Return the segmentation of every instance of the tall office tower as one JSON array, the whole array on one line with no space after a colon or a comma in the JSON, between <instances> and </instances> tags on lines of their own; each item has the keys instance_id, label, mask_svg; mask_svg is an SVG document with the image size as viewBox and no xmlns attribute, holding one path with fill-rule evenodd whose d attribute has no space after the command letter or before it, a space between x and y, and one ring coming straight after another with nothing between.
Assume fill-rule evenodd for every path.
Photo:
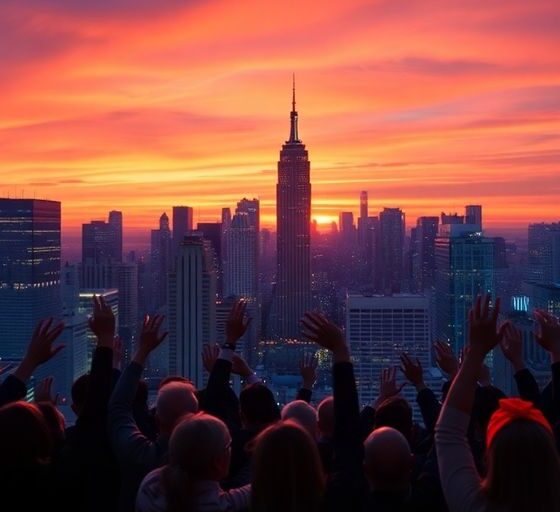
<instances>
[{"instance_id":1,"label":"tall office tower","mask_svg":"<svg viewBox=\"0 0 560 512\"><path fill-rule=\"evenodd\" d=\"M122 212L112 211L109 215L109 222L101 221L93 221L82 225L82 258L80 282L82 288L105 288L113 286L113 264L122 262Z\"/></svg>"},{"instance_id":2,"label":"tall office tower","mask_svg":"<svg viewBox=\"0 0 560 512\"><path fill-rule=\"evenodd\" d=\"M175 270L170 274L169 289L169 344L169 374L186 376L200 389L203 385L203 369L200 354L204 344L216 342L216 275L213 265L210 243L197 233L186 237L180 246Z\"/></svg>"},{"instance_id":3,"label":"tall office tower","mask_svg":"<svg viewBox=\"0 0 560 512\"><path fill-rule=\"evenodd\" d=\"M418 217L416 227L411 230L412 279L413 290L420 292L433 287L435 283L435 240L437 236L439 223L439 217Z\"/></svg>"},{"instance_id":4,"label":"tall office tower","mask_svg":"<svg viewBox=\"0 0 560 512\"><path fill-rule=\"evenodd\" d=\"M357 228L358 234L358 244L360 252L360 259L365 260L366 235L368 227L368 195L367 191L362 191L360 194L360 215L358 219L358 224Z\"/></svg>"},{"instance_id":5,"label":"tall office tower","mask_svg":"<svg viewBox=\"0 0 560 512\"><path fill-rule=\"evenodd\" d=\"M0 359L19 359L23 356L36 324L40 319L51 317L60 319L62 312L60 288L61 256L61 202L29 199L0 199Z\"/></svg>"},{"instance_id":6,"label":"tall office tower","mask_svg":"<svg viewBox=\"0 0 560 512\"><path fill-rule=\"evenodd\" d=\"M222 250L223 252L222 241L222 222L212 223L203 222L205 223L197 223L197 229L204 237L204 238L210 242L210 246L212 253L213 264L216 272L216 292L219 297L223 297L223 269L222 265L223 257Z\"/></svg>"},{"instance_id":7,"label":"tall office tower","mask_svg":"<svg viewBox=\"0 0 560 512\"><path fill-rule=\"evenodd\" d=\"M193 229L193 208L186 206L173 206L173 223L172 227L173 253L175 257L180 244L186 235L190 233Z\"/></svg>"},{"instance_id":8,"label":"tall office tower","mask_svg":"<svg viewBox=\"0 0 560 512\"><path fill-rule=\"evenodd\" d=\"M383 369L400 365L400 355L405 352L419 359L427 374L430 367L430 350L432 339L430 307L429 299L424 295L398 294L394 295L348 295L346 301L346 338L351 350L360 402L364 405L371 404L379 394L379 377ZM415 409L415 416L420 416L416 406L416 392L411 388L404 388L403 392Z\"/></svg>"},{"instance_id":9,"label":"tall office tower","mask_svg":"<svg viewBox=\"0 0 560 512\"><path fill-rule=\"evenodd\" d=\"M240 344L240 350L251 362L255 361L255 355L258 341L260 308L259 309L258 284L258 258L259 254L258 233L256 229L256 224L245 211L239 211L234 215L229 229L226 234L224 252L228 256L224 261L224 297L244 298L248 301L247 308L247 314L253 319Z\"/></svg>"},{"instance_id":10,"label":"tall office tower","mask_svg":"<svg viewBox=\"0 0 560 512\"><path fill-rule=\"evenodd\" d=\"M482 205L467 205L465 208L465 223L470 224L476 226L478 231L482 231L483 227L482 220Z\"/></svg>"},{"instance_id":11,"label":"tall office tower","mask_svg":"<svg viewBox=\"0 0 560 512\"><path fill-rule=\"evenodd\" d=\"M379 258L376 267L381 283L381 290L385 293L398 293L401 289L403 278L403 261L405 226L405 214L398 208L384 208L379 217Z\"/></svg>"},{"instance_id":12,"label":"tall office tower","mask_svg":"<svg viewBox=\"0 0 560 512\"><path fill-rule=\"evenodd\" d=\"M356 231L354 223L354 217L352 212L340 212L339 217L339 228L340 238L342 243L344 247L342 249L346 251L354 246L356 238Z\"/></svg>"},{"instance_id":13,"label":"tall office tower","mask_svg":"<svg viewBox=\"0 0 560 512\"><path fill-rule=\"evenodd\" d=\"M108 224L112 227L115 234L115 244L114 248L115 254L115 258L116 262L123 262L122 254L123 256L123 216L121 211L116 211L114 210L109 212Z\"/></svg>"},{"instance_id":14,"label":"tall office tower","mask_svg":"<svg viewBox=\"0 0 560 512\"><path fill-rule=\"evenodd\" d=\"M311 192L310 173L310 163L308 159L308 152L298 135L298 115L296 108L294 80L292 110L290 115L291 125L289 138L282 147L278 164L277 205L277 280L273 309L274 325L273 330L275 337L286 338L298 338L300 333L300 320L305 312L312 308L310 257Z\"/></svg>"},{"instance_id":15,"label":"tall office tower","mask_svg":"<svg viewBox=\"0 0 560 512\"><path fill-rule=\"evenodd\" d=\"M527 275L527 281L535 283L550 284L560 284L560 222L555 223L546 223L530 224L528 228L528 247L529 257Z\"/></svg>"},{"instance_id":16,"label":"tall office tower","mask_svg":"<svg viewBox=\"0 0 560 512\"><path fill-rule=\"evenodd\" d=\"M126 362L129 362L136 345L138 325L139 325L138 312L138 265L135 263L119 263L114 266L116 277L116 286L119 292L119 326L118 333L123 342L123 354Z\"/></svg>"},{"instance_id":17,"label":"tall office tower","mask_svg":"<svg viewBox=\"0 0 560 512\"><path fill-rule=\"evenodd\" d=\"M468 312L476 299L477 295L489 293L495 297L494 268L494 239L485 237L481 234L476 225L462 224L442 224L435 242L436 274L436 292L437 338L451 343L457 353L467 342L467 320Z\"/></svg>"},{"instance_id":18,"label":"tall office tower","mask_svg":"<svg viewBox=\"0 0 560 512\"><path fill-rule=\"evenodd\" d=\"M366 191L361 191L360 196L360 219L364 219L368 218L368 192Z\"/></svg>"},{"instance_id":19,"label":"tall office tower","mask_svg":"<svg viewBox=\"0 0 560 512\"><path fill-rule=\"evenodd\" d=\"M456 213L451 214L447 214L443 212L441 212L441 224L443 225L458 224L464 224L465 222L465 217L461 216Z\"/></svg>"},{"instance_id":20,"label":"tall office tower","mask_svg":"<svg viewBox=\"0 0 560 512\"><path fill-rule=\"evenodd\" d=\"M169 225L169 218L164 212L159 219L159 229L151 231L151 260L150 265L151 269L152 281L151 299L150 310L155 311L164 306L167 302L168 273L171 269L173 264L172 249L172 237Z\"/></svg>"}]
</instances>

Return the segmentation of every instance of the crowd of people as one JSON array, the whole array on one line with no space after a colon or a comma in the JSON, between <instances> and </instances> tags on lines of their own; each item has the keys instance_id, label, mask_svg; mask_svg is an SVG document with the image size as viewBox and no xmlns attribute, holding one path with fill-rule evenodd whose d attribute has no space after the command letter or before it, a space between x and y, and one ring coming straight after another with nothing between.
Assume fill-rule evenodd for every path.
<instances>
[{"instance_id":1,"label":"crowd of people","mask_svg":"<svg viewBox=\"0 0 560 512\"><path fill-rule=\"evenodd\" d=\"M237 351L237 343L249 326L244 300L235 303L226 326L226 342L221 346L205 346L201 358L209 375L205 389L197 389L183 376L169 376L161 382L153 408L148 403L148 389L141 376L149 356L165 339L162 316L145 317L132 361L121 371L121 344L115 336L115 317L103 298L95 296L90 328L98 339L89 373L78 378L72 388L72 408L78 419L68 428L52 394L52 378L36 387L34 403L26 401L28 383L36 368L54 357L64 347L55 343L65 327L48 319L38 324L20 366L0 384L0 495L6 507L17 510L177 512L252 511L257 512L390 511L539 512L560 511L560 465L558 452L560 409L560 321L544 311L535 311L535 341L551 355L551 382L542 391L523 361L523 336L509 321L499 325L500 302L479 296L469 314L469 340L460 359L446 343L434 344L435 359L448 378L439 396L425 385L422 366L413 354L401 354L401 369L389 368L380 374L380 395L373 404L360 410L350 350L341 330L320 313L310 312L302 319L302 337L331 353L333 394L313 406L313 387L318 365L314 357L305 357L301 365L302 385L296 400L280 409L271 390L259 379ZM484 359L498 345L512 365L519 397L509 398L491 383ZM414 424L411 405L400 393L397 370L415 390L424 425ZM245 383L238 397L231 387L231 374L238 374Z\"/></svg>"}]
</instances>

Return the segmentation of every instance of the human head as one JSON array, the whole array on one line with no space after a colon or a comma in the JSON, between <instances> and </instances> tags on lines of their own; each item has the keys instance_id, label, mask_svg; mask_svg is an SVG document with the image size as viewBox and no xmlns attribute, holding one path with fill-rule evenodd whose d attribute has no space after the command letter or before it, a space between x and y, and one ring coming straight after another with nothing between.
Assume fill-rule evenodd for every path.
<instances>
[{"instance_id":1,"label":"human head","mask_svg":"<svg viewBox=\"0 0 560 512\"><path fill-rule=\"evenodd\" d=\"M474 402L471 417L471 433L473 428L480 438L484 439L490 418L499 407L500 400L501 400L507 397L498 387L491 386L476 387Z\"/></svg>"},{"instance_id":2,"label":"human head","mask_svg":"<svg viewBox=\"0 0 560 512\"><path fill-rule=\"evenodd\" d=\"M374 429L382 427L390 427L400 432L409 442L412 437L413 420L412 417L412 408L406 399L396 396L387 399L379 406L375 414L375 424Z\"/></svg>"},{"instance_id":3,"label":"human head","mask_svg":"<svg viewBox=\"0 0 560 512\"><path fill-rule=\"evenodd\" d=\"M402 433L392 427L380 427L373 431L364 442L364 471L372 489L378 491L398 491L405 490L409 487L413 462L413 458L408 441Z\"/></svg>"},{"instance_id":4,"label":"human head","mask_svg":"<svg viewBox=\"0 0 560 512\"><path fill-rule=\"evenodd\" d=\"M252 458L253 467L252 490L252 510L275 512L297 512L302 511L317 512L320 508L325 486L325 480L316 443L307 432L296 422L290 420L277 423L265 429L256 439Z\"/></svg>"},{"instance_id":5,"label":"human head","mask_svg":"<svg viewBox=\"0 0 560 512\"><path fill-rule=\"evenodd\" d=\"M263 384L258 382L245 387L241 392L239 397L240 413L242 424L247 428L260 430L280 419L280 412L278 406L270 389Z\"/></svg>"},{"instance_id":6,"label":"human head","mask_svg":"<svg viewBox=\"0 0 560 512\"><path fill-rule=\"evenodd\" d=\"M308 403L302 400L295 400L285 405L281 412L281 420L287 420L291 419L297 423L307 431L313 439L317 439L318 428L317 424L318 422L317 411Z\"/></svg>"},{"instance_id":7,"label":"human head","mask_svg":"<svg viewBox=\"0 0 560 512\"><path fill-rule=\"evenodd\" d=\"M160 389L167 384L173 382L181 382L188 383L192 385L192 381L184 377L176 375L172 375L166 377L161 380L159 384L158 389Z\"/></svg>"},{"instance_id":8,"label":"human head","mask_svg":"<svg viewBox=\"0 0 560 512\"><path fill-rule=\"evenodd\" d=\"M228 475L231 453L231 436L225 424L219 418L203 413L185 415L178 422L171 436L169 444L169 462L163 469L163 480L166 492L168 510L192 510L192 486L194 482L204 480L219 481Z\"/></svg>"},{"instance_id":9,"label":"human head","mask_svg":"<svg viewBox=\"0 0 560 512\"><path fill-rule=\"evenodd\" d=\"M156 420L160 435L165 436L170 436L178 419L184 415L190 413L196 413L198 410L198 402L195 395L195 389L190 383L178 381L173 381L167 383L158 390L156 401Z\"/></svg>"},{"instance_id":10,"label":"human head","mask_svg":"<svg viewBox=\"0 0 560 512\"><path fill-rule=\"evenodd\" d=\"M320 434L324 437L329 439L333 437L334 433L334 400L332 396L330 396L322 400L318 406L317 410L318 418L318 427Z\"/></svg>"},{"instance_id":11,"label":"human head","mask_svg":"<svg viewBox=\"0 0 560 512\"><path fill-rule=\"evenodd\" d=\"M39 409L45 420L49 429L55 448L61 448L65 439L65 433L66 423L63 414L52 404L48 402L40 402L36 403L37 409Z\"/></svg>"},{"instance_id":12,"label":"human head","mask_svg":"<svg viewBox=\"0 0 560 512\"><path fill-rule=\"evenodd\" d=\"M560 490L558 486L560 479L560 462L550 426L542 416L530 403L518 399L500 400L500 407L492 417L488 428L487 475L483 483L484 490L491 503L498 508L514 512L530 510L534 512L542 512L550 510L560 510ZM524 412L515 412L515 407L525 408Z\"/></svg>"},{"instance_id":13,"label":"human head","mask_svg":"<svg viewBox=\"0 0 560 512\"><path fill-rule=\"evenodd\" d=\"M86 399L89 386L90 378L90 374L83 374L74 382L72 386L71 391L72 402L71 407L74 413L79 417L83 409Z\"/></svg>"},{"instance_id":14,"label":"human head","mask_svg":"<svg viewBox=\"0 0 560 512\"><path fill-rule=\"evenodd\" d=\"M49 462L53 448L53 441L47 423L39 409L35 405L22 401L17 401L0 407L0 451L2 458L2 465L7 468L26 468Z\"/></svg>"}]
</instances>

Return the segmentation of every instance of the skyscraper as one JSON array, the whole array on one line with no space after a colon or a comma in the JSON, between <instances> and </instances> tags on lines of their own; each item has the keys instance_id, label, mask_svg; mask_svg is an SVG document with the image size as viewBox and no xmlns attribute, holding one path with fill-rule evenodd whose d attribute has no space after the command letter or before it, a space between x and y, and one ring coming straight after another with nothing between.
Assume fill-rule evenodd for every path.
<instances>
[{"instance_id":1,"label":"skyscraper","mask_svg":"<svg viewBox=\"0 0 560 512\"><path fill-rule=\"evenodd\" d=\"M42 318L51 317L60 318L62 314L60 285L61 259L61 202L30 199L0 199L0 359L18 359L23 356L36 324Z\"/></svg>"},{"instance_id":2,"label":"skyscraper","mask_svg":"<svg viewBox=\"0 0 560 512\"><path fill-rule=\"evenodd\" d=\"M546 223L530 224L528 230L528 249L529 255L527 281L534 283L549 284L560 284L560 222L556 223Z\"/></svg>"},{"instance_id":3,"label":"skyscraper","mask_svg":"<svg viewBox=\"0 0 560 512\"><path fill-rule=\"evenodd\" d=\"M116 211L114 210L109 212L108 224L112 227L115 234L115 244L114 249L116 262L122 262L123 246L123 216L121 211Z\"/></svg>"},{"instance_id":4,"label":"skyscraper","mask_svg":"<svg viewBox=\"0 0 560 512\"><path fill-rule=\"evenodd\" d=\"M476 226L478 231L482 231L483 226L482 225L482 205L467 205L465 208L465 223Z\"/></svg>"},{"instance_id":5,"label":"skyscraper","mask_svg":"<svg viewBox=\"0 0 560 512\"><path fill-rule=\"evenodd\" d=\"M494 239L485 237L481 234L476 225L466 224L444 224L440 226L435 247L436 269L436 293L437 335L438 339L450 342L457 353L467 343L467 319L468 313L478 295L489 293L494 296L495 285L494 266Z\"/></svg>"},{"instance_id":6,"label":"skyscraper","mask_svg":"<svg viewBox=\"0 0 560 512\"><path fill-rule=\"evenodd\" d=\"M204 385L202 362L200 356L204 344L215 342L216 338L216 274L214 270L209 242L198 233L186 237L180 246L175 270L170 274L169 283L168 319L169 325L169 374L185 376L191 380L198 389Z\"/></svg>"},{"instance_id":7,"label":"skyscraper","mask_svg":"<svg viewBox=\"0 0 560 512\"><path fill-rule=\"evenodd\" d=\"M232 219L231 224L224 237L225 244L222 253L226 256L223 263L224 277L224 297L244 298L248 301L247 313L252 319L249 329L241 341L240 348L249 360L253 360L258 341L258 337L260 325L259 290L258 284L259 270L259 241L257 229L258 223L258 201L257 203L256 214L252 218L246 210L238 207Z\"/></svg>"},{"instance_id":8,"label":"skyscraper","mask_svg":"<svg viewBox=\"0 0 560 512\"><path fill-rule=\"evenodd\" d=\"M339 217L339 229L340 237L342 245L341 249L346 252L352 249L355 243L356 239L356 231L355 229L353 212L340 212Z\"/></svg>"},{"instance_id":9,"label":"skyscraper","mask_svg":"<svg viewBox=\"0 0 560 512\"><path fill-rule=\"evenodd\" d=\"M169 227L169 219L165 212L160 216L159 225L159 229L151 230L151 260L152 288L151 293L152 301L150 307L151 311L156 311L167 303L168 272L171 270L173 264L171 231Z\"/></svg>"},{"instance_id":10,"label":"skyscraper","mask_svg":"<svg viewBox=\"0 0 560 512\"><path fill-rule=\"evenodd\" d=\"M304 313L312 307L310 258L311 191L310 174L310 163L308 159L308 152L298 135L298 114L296 110L295 85L294 80L290 130L290 136L281 149L278 165L277 206L277 278L273 308L274 314L274 336L282 338L297 338L300 333L300 320Z\"/></svg>"},{"instance_id":11,"label":"skyscraper","mask_svg":"<svg viewBox=\"0 0 560 512\"><path fill-rule=\"evenodd\" d=\"M412 229L411 238L412 272L412 284L414 290L420 292L425 290L434 286L435 280L435 240L437 236L439 223L439 217L418 217L416 227Z\"/></svg>"},{"instance_id":12,"label":"skyscraper","mask_svg":"<svg viewBox=\"0 0 560 512\"><path fill-rule=\"evenodd\" d=\"M193 208L186 206L173 206L173 223L172 227L173 231L172 235L173 243L173 252L176 257L178 247L186 235L190 233L193 229Z\"/></svg>"},{"instance_id":13,"label":"skyscraper","mask_svg":"<svg viewBox=\"0 0 560 512\"><path fill-rule=\"evenodd\" d=\"M384 208L379 217L379 227L380 231L379 242L379 258L377 264L377 273L381 280L381 290L385 293L398 293L401 289L403 278L403 260L405 225L405 214L398 208Z\"/></svg>"},{"instance_id":14,"label":"skyscraper","mask_svg":"<svg viewBox=\"0 0 560 512\"><path fill-rule=\"evenodd\" d=\"M112 265L122 262L122 212L112 210L109 214L109 222L95 220L82 225L82 258L80 282L82 288L105 288L113 286L114 279Z\"/></svg>"}]
</instances>

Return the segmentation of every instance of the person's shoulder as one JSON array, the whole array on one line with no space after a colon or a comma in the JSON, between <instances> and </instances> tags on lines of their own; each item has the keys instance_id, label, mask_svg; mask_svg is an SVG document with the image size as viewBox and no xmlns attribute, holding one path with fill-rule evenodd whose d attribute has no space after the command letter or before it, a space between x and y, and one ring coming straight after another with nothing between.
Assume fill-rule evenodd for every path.
<instances>
[{"instance_id":1,"label":"person's shoulder","mask_svg":"<svg viewBox=\"0 0 560 512\"><path fill-rule=\"evenodd\" d=\"M165 495L162 484L162 472L163 468L157 468L146 475L141 484L138 491L136 503L136 510L139 512L164 512L166 509Z\"/></svg>"}]
</instances>

